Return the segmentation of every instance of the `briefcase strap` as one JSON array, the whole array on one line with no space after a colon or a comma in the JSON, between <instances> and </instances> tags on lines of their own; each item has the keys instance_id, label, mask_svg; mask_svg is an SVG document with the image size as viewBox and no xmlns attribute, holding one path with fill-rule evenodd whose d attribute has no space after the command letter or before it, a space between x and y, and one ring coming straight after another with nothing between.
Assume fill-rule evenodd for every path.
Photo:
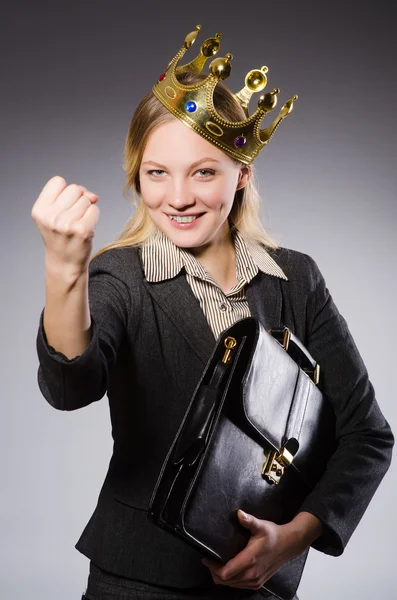
<instances>
[{"instance_id":1,"label":"briefcase strap","mask_svg":"<svg viewBox=\"0 0 397 600\"><path fill-rule=\"evenodd\" d=\"M319 383L320 369L320 365L316 362L305 347L289 328L285 327L278 329L271 329L268 331L283 347L293 360L295 360L302 369L312 380L316 385Z\"/></svg>"}]
</instances>

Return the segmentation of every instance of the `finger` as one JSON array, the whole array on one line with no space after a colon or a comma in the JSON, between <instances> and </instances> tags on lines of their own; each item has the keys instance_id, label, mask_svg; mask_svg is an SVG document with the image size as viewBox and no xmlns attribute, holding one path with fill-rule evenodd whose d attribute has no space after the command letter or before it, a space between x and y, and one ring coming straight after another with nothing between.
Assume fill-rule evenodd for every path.
<instances>
[{"instance_id":1,"label":"finger","mask_svg":"<svg viewBox=\"0 0 397 600\"><path fill-rule=\"evenodd\" d=\"M217 573L211 570L211 575L218 581L223 583L227 585L231 585L243 583L250 583L254 581L257 577L258 573L256 572L255 567L247 567L242 570L231 577L221 573Z\"/></svg>"},{"instance_id":2,"label":"finger","mask_svg":"<svg viewBox=\"0 0 397 600\"><path fill-rule=\"evenodd\" d=\"M214 584L228 586L235 588L257 589L258 585L258 581L259 581L257 577L250 577L246 575L244 577L236 578L225 580L213 573L211 573Z\"/></svg>"},{"instance_id":3,"label":"finger","mask_svg":"<svg viewBox=\"0 0 397 600\"><path fill-rule=\"evenodd\" d=\"M251 570L250 569L246 569L232 577L225 579L220 578L225 584L234 586L237 584L250 584L255 581L256 574L251 574Z\"/></svg>"},{"instance_id":4,"label":"finger","mask_svg":"<svg viewBox=\"0 0 397 600\"><path fill-rule=\"evenodd\" d=\"M211 565L209 564L203 563L208 567L212 575L215 576L224 582L228 582L232 580L232 579L236 580L240 577L243 577L246 571L247 567L243 567L239 570L232 573L226 570L226 565L220 566L216 564Z\"/></svg>"},{"instance_id":5,"label":"finger","mask_svg":"<svg viewBox=\"0 0 397 600\"><path fill-rule=\"evenodd\" d=\"M214 572L223 578L229 579L232 577L237 576L251 567L256 564L257 561L256 556L248 544L244 549L224 565L220 565L212 561L211 568Z\"/></svg>"},{"instance_id":6,"label":"finger","mask_svg":"<svg viewBox=\"0 0 397 600\"><path fill-rule=\"evenodd\" d=\"M57 230L65 235L76 235L82 239L90 239L94 236L95 228L99 218L99 208L94 204L90 203L87 208L87 203L81 218L71 218L70 214L70 210L63 213L61 218L57 222ZM86 197L85 202L89 201Z\"/></svg>"},{"instance_id":7,"label":"finger","mask_svg":"<svg viewBox=\"0 0 397 600\"><path fill-rule=\"evenodd\" d=\"M53 204L56 200L58 196L67 186L66 182L64 178L60 176L51 177L43 187L35 203L38 206Z\"/></svg>"},{"instance_id":8,"label":"finger","mask_svg":"<svg viewBox=\"0 0 397 600\"><path fill-rule=\"evenodd\" d=\"M85 194L89 198L92 203L94 203L98 201L99 197L98 195L92 192L88 191L86 191Z\"/></svg>"},{"instance_id":9,"label":"finger","mask_svg":"<svg viewBox=\"0 0 397 600\"><path fill-rule=\"evenodd\" d=\"M88 234L88 237L93 237L96 225L99 219L99 208L95 204L91 204L87 209L83 216L78 222L80 232L86 235Z\"/></svg>"},{"instance_id":10,"label":"finger","mask_svg":"<svg viewBox=\"0 0 397 600\"><path fill-rule=\"evenodd\" d=\"M91 201L85 192L68 210L65 210L60 213L57 219L57 222L63 231L67 231L72 225L76 221L82 218L88 208L92 205Z\"/></svg>"},{"instance_id":11,"label":"finger","mask_svg":"<svg viewBox=\"0 0 397 600\"><path fill-rule=\"evenodd\" d=\"M78 201L80 197L88 192L88 191L84 186L76 184L71 184L64 189L63 189L56 200L55 204L58 212L64 210L68 210Z\"/></svg>"}]
</instances>

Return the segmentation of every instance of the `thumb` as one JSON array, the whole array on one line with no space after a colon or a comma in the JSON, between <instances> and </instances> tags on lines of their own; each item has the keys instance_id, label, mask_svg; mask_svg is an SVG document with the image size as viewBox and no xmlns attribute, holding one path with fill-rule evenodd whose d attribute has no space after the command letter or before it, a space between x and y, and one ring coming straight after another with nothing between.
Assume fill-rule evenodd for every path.
<instances>
[{"instance_id":1,"label":"thumb","mask_svg":"<svg viewBox=\"0 0 397 600\"><path fill-rule=\"evenodd\" d=\"M84 194L87 196L88 196L92 203L96 202L99 198L99 196L92 192L88 191Z\"/></svg>"},{"instance_id":2,"label":"thumb","mask_svg":"<svg viewBox=\"0 0 397 600\"><path fill-rule=\"evenodd\" d=\"M250 530L250 532L254 534L258 533L260 528L258 519L253 515L246 513L240 509L238 511L238 517L241 524L245 527Z\"/></svg>"},{"instance_id":3,"label":"thumb","mask_svg":"<svg viewBox=\"0 0 397 600\"><path fill-rule=\"evenodd\" d=\"M84 191L84 195L88 197L91 201L92 202L96 202L99 198L100 197L96 194L88 190L85 186L80 186L82 187Z\"/></svg>"}]
</instances>

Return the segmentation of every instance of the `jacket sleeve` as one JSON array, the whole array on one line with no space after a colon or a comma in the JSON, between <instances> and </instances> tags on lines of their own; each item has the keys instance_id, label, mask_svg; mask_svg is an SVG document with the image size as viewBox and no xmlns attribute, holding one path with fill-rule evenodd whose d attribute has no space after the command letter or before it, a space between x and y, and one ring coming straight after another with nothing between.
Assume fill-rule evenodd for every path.
<instances>
[{"instance_id":1,"label":"jacket sleeve","mask_svg":"<svg viewBox=\"0 0 397 600\"><path fill-rule=\"evenodd\" d=\"M39 359L38 376L38 385L45 399L55 408L61 410L76 410L102 398L106 394L109 370L116 361L120 346L127 331L129 318L131 314L131 295L122 275L119 260L114 250L109 250L94 258L89 265L89 280L88 287L92 337L88 346L82 354L70 359L48 344L43 324L44 308L41 313L36 341L37 354Z\"/></svg>"},{"instance_id":2,"label":"jacket sleeve","mask_svg":"<svg viewBox=\"0 0 397 600\"><path fill-rule=\"evenodd\" d=\"M338 556L342 554L347 543L363 515L369 503L390 465L394 438L390 427L379 407L365 366L346 323L334 303L322 275L313 259L308 257L314 284L307 305L308 324L307 348L320 365L321 371L319 388L332 404L336 415L336 433L338 446L327 466L327 470L314 489L301 505L300 510L314 514L324 524L324 533L312 543L312 547L329 555Z\"/></svg>"}]
</instances>

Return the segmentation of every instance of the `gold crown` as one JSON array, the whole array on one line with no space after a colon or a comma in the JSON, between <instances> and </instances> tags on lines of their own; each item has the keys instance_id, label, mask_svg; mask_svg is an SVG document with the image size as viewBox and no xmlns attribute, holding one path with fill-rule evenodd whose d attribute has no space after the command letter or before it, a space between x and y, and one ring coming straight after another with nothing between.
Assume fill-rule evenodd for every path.
<instances>
[{"instance_id":1,"label":"gold crown","mask_svg":"<svg viewBox=\"0 0 397 600\"><path fill-rule=\"evenodd\" d=\"M202 26L197 25L195 30L187 35L182 47L153 87L153 92L160 102L174 115L180 119L200 135L224 151L230 156L247 164L251 164L260 151L270 140L279 124L293 109L293 101L297 99L296 94L284 104L277 117L266 129L260 129L260 123L265 115L277 105L277 94L281 91L277 88L259 97L257 110L249 117L248 105L253 93L262 91L266 87L268 67L264 66L260 69L251 70L245 77L245 86L233 96L242 107L247 118L242 121L231 122L222 118L215 109L213 101L214 89L219 80L224 80L230 75L232 55L228 54L223 58L215 58L210 64L210 72L206 79L196 85L184 85L178 79L178 75L185 73L201 73L207 60L219 51L221 33L217 33L214 37L206 39L201 46L199 55L189 63L178 67L179 61L194 42Z\"/></svg>"}]
</instances>

